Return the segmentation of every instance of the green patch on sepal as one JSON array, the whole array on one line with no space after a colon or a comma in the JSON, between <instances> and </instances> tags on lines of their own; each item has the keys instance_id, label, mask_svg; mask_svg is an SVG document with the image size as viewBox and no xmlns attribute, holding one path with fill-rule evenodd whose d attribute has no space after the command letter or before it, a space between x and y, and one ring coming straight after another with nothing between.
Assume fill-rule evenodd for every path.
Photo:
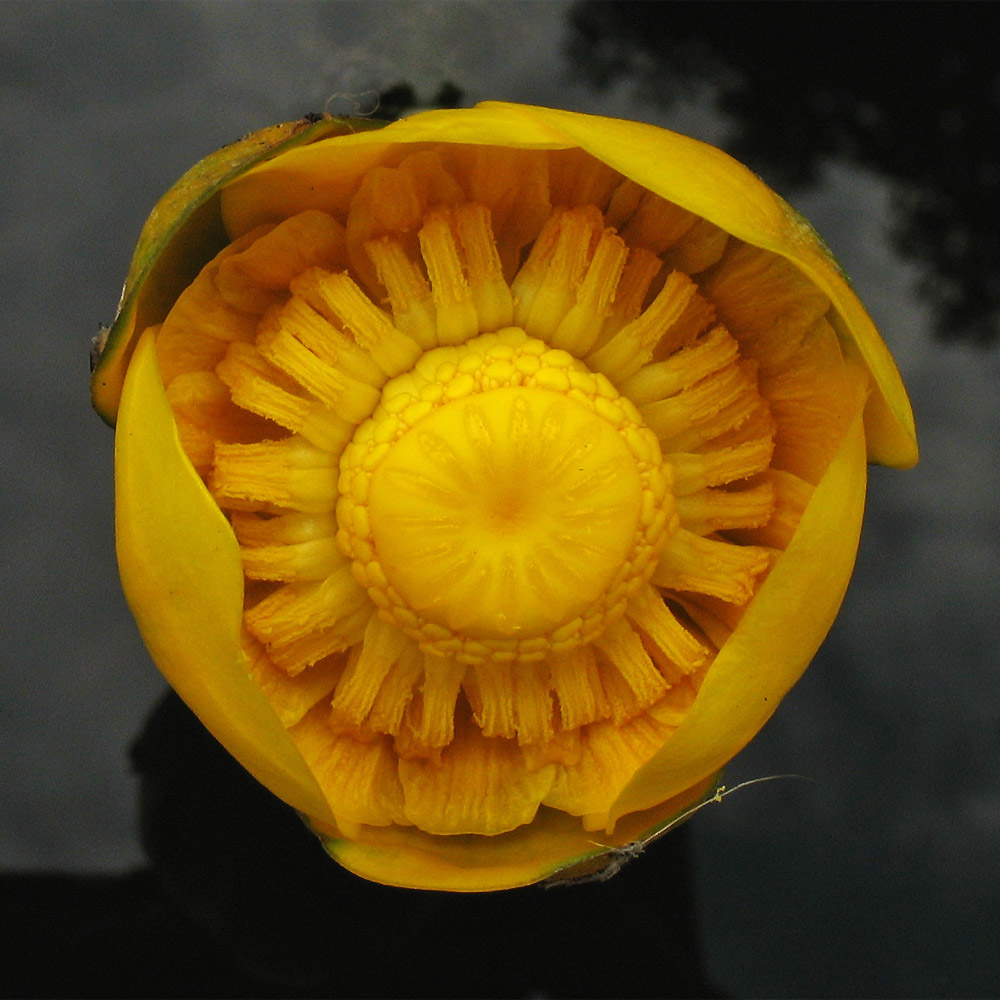
<instances>
[{"instance_id":1,"label":"green patch on sepal","mask_svg":"<svg viewBox=\"0 0 1000 1000\"><path fill-rule=\"evenodd\" d=\"M384 121L308 116L297 121L279 124L256 132L207 156L186 172L159 200L143 227L129 269L114 324L93 341L91 391L94 408L109 425L115 425L126 368L139 335L150 326L162 321L178 296L210 259L229 242L222 224L219 202L220 189L259 163L289 149L329 137L383 127Z\"/></svg>"}]
</instances>

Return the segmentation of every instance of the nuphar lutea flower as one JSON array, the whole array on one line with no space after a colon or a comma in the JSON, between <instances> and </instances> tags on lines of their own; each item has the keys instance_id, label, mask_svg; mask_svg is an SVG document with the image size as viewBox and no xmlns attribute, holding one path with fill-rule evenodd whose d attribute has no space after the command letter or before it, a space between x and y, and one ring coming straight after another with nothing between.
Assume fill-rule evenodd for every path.
<instances>
[{"instance_id":1,"label":"nuphar lutea flower","mask_svg":"<svg viewBox=\"0 0 1000 1000\"><path fill-rule=\"evenodd\" d=\"M95 405L116 426L117 534L123 585L153 659L208 728L259 780L306 817L333 857L358 874L389 884L429 888L492 890L602 866L623 846L671 823L714 790L718 772L762 726L813 655L839 607L857 552L868 458L903 467L917 459L911 412L894 364L871 322L813 231L751 173L714 148L650 126L535 108L490 103L470 110L427 112L390 125L330 120L270 128L201 162L162 200L143 233L118 317L93 376Z\"/></svg>"}]
</instances>

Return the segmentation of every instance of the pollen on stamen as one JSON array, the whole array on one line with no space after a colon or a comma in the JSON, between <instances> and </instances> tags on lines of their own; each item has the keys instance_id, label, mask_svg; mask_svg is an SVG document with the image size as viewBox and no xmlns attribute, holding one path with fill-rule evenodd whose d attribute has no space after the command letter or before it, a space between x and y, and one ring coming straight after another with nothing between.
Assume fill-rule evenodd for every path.
<instances>
[{"instance_id":1,"label":"pollen on stamen","mask_svg":"<svg viewBox=\"0 0 1000 1000\"><path fill-rule=\"evenodd\" d=\"M553 705L548 682L548 668L542 664L493 664L470 668L471 674L467 673L465 687L474 710L476 721L484 735L514 739L522 746L543 746L555 736Z\"/></svg>"},{"instance_id":2,"label":"pollen on stamen","mask_svg":"<svg viewBox=\"0 0 1000 1000\"><path fill-rule=\"evenodd\" d=\"M365 250L376 268L379 279L386 288L395 326L426 350L438 345L436 312L429 284L416 263L397 240L387 236L365 244Z\"/></svg>"},{"instance_id":3,"label":"pollen on stamen","mask_svg":"<svg viewBox=\"0 0 1000 1000\"><path fill-rule=\"evenodd\" d=\"M348 563L336 540L336 522L332 516L295 513L266 517L250 512L236 511L231 514L232 527L241 548L245 575L250 579L289 582L297 580L321 580Z\"/></svg>"},{"instance_id":4,"label":"pollen on stamen","mask_svg":"<svg viewBox=\"0 0 1000 1000\"><path fill-rule=\"evenodd\" d=\"M620 619L605 629L595 642L595 646L613 666L630 690L634 699L634 715L656 702L668 690L669 686L645 649L639 636L626 619Z\"/></svg>"},{"instance_id":5,"label":"pollen on stamen","mask_svg":"<svg viewBox=\"0 0 1000 1000\"><path fill-rule=\"evenodd\" d=\"M674 488L675 496L681 497L710 486L716 486L747 478L767 468L770 462L774 446L772 434L765 433L750 437L741 444L714 447L701 453L669 453L664 456L675 473Z\"/></svg>"},{"instance_id":6,"label":"pollen on stamen","mask_svg":"<svg viewBox=\"0 0 1000 1000\"><path fill-rule=\"evenodd\" d=\"M442 209L429 214L419 232L420 250L426 266L436 310L438 343L443 345L460 344L477 333L479 321L472 290L466 277L456 233L453 228L450 215Z\"/></svg>"},{"instance_id":7,"label":"pollen on stamen","mask_svg":"<svg viewBox=\"0 0 1000 1000\"><path fill-rule=\"evenodd\" d=\"M594 349L600 348L620 330L639 316L647 299L654 281L662 271L662 263L656 255L642 248L629 248L628 256L616 289L614 300L610 305L609 313L594 345Z\"/></svg>"},{"instance_id":8,"label":"pollen on stamen","mask_svg":"<svg viewBox=\"0 0 1000 1000\"><path fill-rule=\"evenodd\" d=\"M270 546L240 546L244 572L248 580L266 580L278 582L315 581L324 579L348 564L334 537L330 536L297 543L288 543Z\"/></svg>"},{"instance_id":9,"label":"pollen on stamen","mask_svg":"<svg viewBox=\"0 0 1000 1000\"><path fill-rule=\"evenodd\" d=\"M215 368L219 378L229 387L233 402L245 410L270 419L291 431L299 433L309 442L326 451L339 451L350 439L354 426L316 398L304 393L298 383L268 363L253 346L235 342Z\"/></svg>"},{"instance_id":10,"label":"pollen on stamen","mask_svg":"<svg viewBox=\"0 0 1000 1000\"><path fill-rule=\"evenodd\" d=\"M652 584L674 591L688 591L708 595L734 605L744 605L753 594L756 578L768 568L770 561L769 551L761 547L735 545L729 542L700 536L682 528L675 535L670 545L663 552L652 577Z\"/></svg>"},{"instance_id":11,"label":"pollen on stamen","mask_svg":"<svg viewBox=\"0 0 1000 1000\"><path fill-rule=\"evenodd\" d=\"M633 375L648 361L661 338L669 336L673 325L682 315L691 297L696 294L696 287L687 275L674 271L669 274L661 290L651 304L637 317L612 336L603 346L584 359L589 367L603 373L614 382L621 382Z\"/></svg>"},{"instance_id":12,"label":"pollen on stamen","mask_svg":"<svg viewBox=\"0 0 1000 1000\"><path fill-rule=\"evenodd\" d=\"M360 729L373 708L380 689L395 664L408 649L409 642L403 634L372 616L368 623L363 641L356 655L352 655L338 684L331 705L331 723L338 729Z\"/></svg>"},{"instance_id":13,"label":"pollen on stamen","mask_svg":"<svg viewBox=\"0 0 1000 1000\"><path fill-rule=\"evenodd\" d=\"M348 274L327 272L316 267L304 272L291 282L291 291L302 298L327 319L349 331L359 345L369 353L377 365L390 377L408 370L419 356L422 350L418 344L395 327L388 315L374 303Z\"/></svg>"},{"instance_id":14,"label":"pollen on stamen","mask_svg":"<svg viewBox=\"0 0 1000 1000\"><path fill-rule=\"evenodd\" d=\"M747 399L730 414L733 418L729 426L721 430L709 439L699 436L700 443L690 449L703 452L710 450L738 449L757 439L764 438L770 441L770 447L776 452L777 421L771 411L769 403L759 392L759 388L750 393L751 398ZM754 366L752 362L744 362L741 366L752 380ZM710 430L720 430L717 426ZM774 454L770 457L773 463Z\"/></svg>"},{"instance_id":15,"label":"pollen on stamen","mask_svg":"<svg viewBox=\"0 0 1000 1000\"><path fill-rule=\"evenodd\" d=\"M456 706L468 665L447 658L425 653L423 657L423 678L406 710L405 723L396 735L395 746L401 757L424 757L437 759L442 749L450 744L454 736Z\"/></svg>"},{"instance_id":16,"label":"pollen on stamen","mask_svg":"<svg viewBox=\"0 0 1000 1000\"><path fill-rule=\"evenodd\" d=\"M564 730L573 730L596 720L610 717L611 709L604 692L594 653L592 648L582 646L550 656L548 661L552 687L557 699L561 724Z\"/></svg>"},{"instance_id":17,"label":"pollen on stamen","mask_svg":"<svg viewBox=\"0 0 1000 1000\"><path fill-rule=\"evenodd\" d=\"M371 615L364 593L357 585L346 566L321 581L285 584L246 611L244 619L248 632L265 645L272 661L289 675L294 675L329 655L349 648L360 641Z\"/></svg>"},{"instance_id":18,"label":"pollen on stamen","mask_svg":"<svg viewBox=\"0 0 1000 1000\"><path fill-rule=\"evenodd\" d=\"M638 407L648 427L657 435L666 451L694 451L703 443L744 422L760 404L755 381L742 365L735 364L726 367L672 397Z\"/></svg>"},{"instance_id":19,"label":"pollen on stamen","mask_svg":"<svg viewBox=\"0 0 1000 1000\"><path fill-rule=\"evenodd\" d=\"M423 671L424 656L413 643L409 643L396 660L381 686L368 715L367 725L372 732L388 734L398 739L404 733L407 709L412 700Z\"/></svg>"},{"instance_id":20,"label":"pollen on stamen","mask_svg":"<svg viewBox=\"0 0 1000 1000\"><path fill-rule=\"evenodd\" d=\"M514 690L514 668L510 663L493 663L473 667L467 674L463 686L473 711L475 722L484 736L512 739L517 736Z\"/></svg>"},{"instance_id":21,"label":"pollen on stamen","mask_svg":"<svg viewBox=\"0 0 1000 1000\"><path fill-rule=\"evenodd\" d=\"M678 350L665 360L652 362L642 367L634 375L620 383L620 390L638 406L670 397L735 362L739 356L739 345L722 327L716 326L691 345Z\"/></svg>"},{"instance_id":22,"label":"pollen on stamen","mask_svg":"<svg viewBox=\"0 0 1000 1000\"><path fill-rule=\"evenodd\" d=\"M523 318L530 311L534 298L540 287L560 236L562 216L566 210L557 209L549 215L533 243L530 252L510 284L515 304L515 321L523 326Z\"/></svg>"},{"instance_id":23,"label":"pollen on stamen","mask_svg":"<svg viewBox=\"0 0 1000 1000\"><path fill-rule=\"evenodd\" d=\"M239 509L247 504L310 513L332 512L336 504L338 471L336 458L329 453L315 447L298 436L278 441L266 441L250 444L216 444L213 470L208 484L220 505Z\"/></svg>"},{"instance_id":24,"label":"pollen on stamen","mask_svg":"<svg viewBox=\"0 0 1000 1000\"><path fill-rule=\"evenodd\" d=\"M755 486L740 490L706 489L677 499L677 510L683 526L696 534L705 535L718 531L761 527L771 518L775 507L775 492L771 483L761 483Z\"/></svg>"},{"instance_id":25,"label":"pollen on stamen","mask_svg":"<svg viewBox=\"0 0 1000 1000\"><path fill-rule=\"evenodd\" d=\"M267 317L262 321L257 340L257 347L261 355L328 407L339 417L350 425L355 425L369 415L379 401L379 391L368 384L354 379L338 368L323 361L311 351L280 322L269 322Z\"/></svg>"},{"instance_id":26,"label":"pollen on stamen","mask_svg":"<svg viewBox=\"0 0 1000 1000\"><path fill-rule=\"evenodd\" d=\"M649 638L655 646L684 674L691 674L708 662L711 652L677 617L666 604L661 594L650 584L639 590L630 600L626 614L633 625Z\"/></svg>"},{"instance_id":27,"label":"pollen on stamen","mask_svg":"<svg viewBox=\"0 0 1000 1000\"><path fill-rule=\"evenodd\" d=\"M504 277L491 226L490 214L486 206L468 202L453 209L454 222L464 256L465 268L475 308L479 318L479 332L490 332L509 326L513 321L513 301L510 289Z\"/></svg>"},{"instance_id":28,"label":"pollen on stamen","mask_svg":"<svg viewBox=\"0 0 1000 1000\"><path fill-rule=\"evenodd\" d=\"M522 663L515 674L514 697L515 695L518 739L519 745L541 747L550 743L555 735L555 724L554 707L549 685L549 672L546 663Z\"/></svg>"},{"instance_id":29,"label":"pollen on stamen","mask_svg":"<svg viewBox=\"0 0 1000 1000\"><path fill-rule=\"evenodd\" d=\"M277 324L294 337L325 363L339 369L352 378L378 389L385 383L387 376L363 347L318 312L302 298L294 296L279 310L266 316L263 322Z\"/></svg>"},{"instance_id":30,"label":"pollen on stamen","mask_svg":"<svg viewBox=\"0 0 1000 1000\"><path fill-rule=\"evenodd\" d=\"M549 343L560 323L576 302L577 290L582 281L600 235L604 230L603 216L593 205L553 213L556 231L554 240L543 242L544 230L527 261L512 284L515 301L514 319L528 334Z\"/></svg>"},{"instance_id":31,"label":"pollen on stamen","mask_svg":"<svg viewBox=\"0 0 1000 1000\"><path fill-rule=\"evenodd\" d=\"M596 344L611 308L628 255L628 249L623 240L611 231L605 231L599 238L585 276L577 289L575 303L565 315L552 335L550 343L555 347L564 349L579 357L585 356Z\"/></svg>"},{"instance_id":32,"label":"pollen on stamen","mask_svg":"<svg viewBox=\"0 0 1000 1000\"><path fill-rule=\"evenodd\" d=\"M609 657L597 651L596 656L602 687L610 709L608 720L616 726L620 726L642 715L662 698L656 698L650 701L648 692L644 692L641 687L637 689L628 681L616 662ZM668 686L657 670L657 676L665 691ZM650 657L643 651L651 668L655 670Z\"/></svg>"}]
</instances>

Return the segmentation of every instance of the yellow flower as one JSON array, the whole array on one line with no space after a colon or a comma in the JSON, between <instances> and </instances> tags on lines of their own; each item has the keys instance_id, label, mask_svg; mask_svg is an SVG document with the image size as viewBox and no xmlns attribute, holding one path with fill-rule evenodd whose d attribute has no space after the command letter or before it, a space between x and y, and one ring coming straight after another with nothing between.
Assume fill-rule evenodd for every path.
<instances>
[{"instance_id":1,"label":"yellow flower","mask_svg":"<svg viewBox=\"0 0 1000 1000\"><path fill-rule=\"evenodd\" d=\"M426 112L385 127L327 120L267 130L202 162L161 202L143 233L118 319L94 373L94 404L116 428L117 539L123 586L153 660L209 729L262 783L305 816L336 860L364 877L401 886L463 890L507 888L608 863L612 851L667 825L714 790L717 773L758 731L813 656L835 616L853 567L864 501L867 458L903 468L917 460L912 414L892 358L841 273L809 225L747 170L713 147L648 125L493 102L468 110Z\"/></svg>"}]
</instances>

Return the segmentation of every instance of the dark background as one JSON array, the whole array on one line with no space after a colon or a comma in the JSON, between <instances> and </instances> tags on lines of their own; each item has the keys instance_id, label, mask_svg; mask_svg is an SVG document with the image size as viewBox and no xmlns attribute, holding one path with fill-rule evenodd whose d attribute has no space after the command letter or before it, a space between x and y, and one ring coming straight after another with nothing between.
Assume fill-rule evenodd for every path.
<instances>
[{"instance_id":1,"label":"dark background","mask_svg":"<svg viewBox=\"0 0 1000 1000\"><path fill-rule=\"evenodd\" d=\"M996 5L385 2L373 3L0 3L0 298L3 574L0 734L0 992L8 995L235 996L325 995L622 996L1000 996L1000 715L997 672L1000 426L997 304L1000 300L1000 67ZM763 733L728 770L726 783L786 772L809 778L753 785L712 806L605 884L467 897L383 889L340 872L277 804L244 779L171 697L142 648L117 586L112 529L112 434L88 408L86 352L99 323L110 321L138 229L156 198L196 159L251 130L312 111L393 115L424 105L471 104L490 97L645 120L718 143L748 163L814 222L843 264L894 353L913 396L922 448L922 464L907 474L875 468L857 572L840 618L815 663Z\"/></svg>"}]
</instances>

